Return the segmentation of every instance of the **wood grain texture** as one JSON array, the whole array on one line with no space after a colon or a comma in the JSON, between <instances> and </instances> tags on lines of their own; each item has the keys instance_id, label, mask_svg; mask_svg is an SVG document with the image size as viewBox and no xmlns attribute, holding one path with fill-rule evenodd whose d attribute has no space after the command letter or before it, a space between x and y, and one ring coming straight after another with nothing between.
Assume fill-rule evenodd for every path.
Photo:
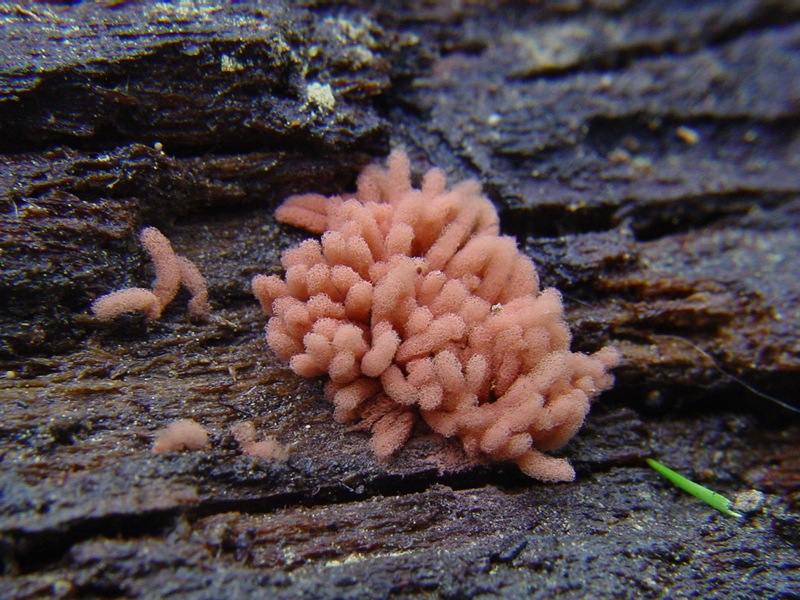
<instances>
[{"instance_id":1,"label":"wood grain texture","mask_svg":"<svg viewBox=\"0 0 800 600\"><path fill-rule=\"evenodd\" d=\"M645 2L502 2L495 10L481 2L293 3L163 5L112 3L0 5L0 438L0 596L361 598L366 597L792 597L800 594L799 424L796 416L733 382L722 370L795 403L800 355L800 227L798 161L800 3L763 1ZM423 427L391 462L381 464L368 452L365 435L334 423L319 381L299 379L266 349L263 317L248 289L254 273L280 273L279 255L304 235L275 223L271 210L284 196L303 190L329 194L351 188L358 169L393 146L407 148L417 172L437 163L453 178L477 177L501 212L503 227L537 263L543 282L563 290L577 349L592 350L612 340L626 355L614 392L604 395L565 452L579 473L574 485L545 485L528 480L511 465L473 464ZM208 278L215 318L203 324L186 320L180 297L154 325L134 316L102 328L87 314L90 300L114 288L149 284L153 273L135 238L143 225L156 225ZM762 507L735 521L675 490L643 465L648 455L730 497L754 487L767 493ZM180 418L194 418L211 431L211 450L155 456L149 451L156 430ZM229 428L246 418L290 448L287 462L267 462L242 455ZM330 85L336 103L331 109L309 100L310 84Z\"/></svg>"}]
</instances>

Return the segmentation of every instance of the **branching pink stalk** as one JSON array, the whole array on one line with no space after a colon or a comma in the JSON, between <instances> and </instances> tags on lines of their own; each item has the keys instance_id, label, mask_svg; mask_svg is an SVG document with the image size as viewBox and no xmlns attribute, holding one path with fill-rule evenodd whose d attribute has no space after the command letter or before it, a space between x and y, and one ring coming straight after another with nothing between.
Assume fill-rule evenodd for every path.
<instances>
[{"instance_id":1,"label":"branching pink stalk","mask_svg":"<svg viewBox=\"0 0 800 600\"><path fill-rule=\"evenodd\" d=\"M141 288L128 288L107 294L95 300L91 307L93 314L101 320L111 320L122 314L135 311L144 312L148 321L158 320L165 308L176 296L181 284L192 294L187 308L190 314L199 318L207 318L210 313L207 286L203 277L195 265L185 257L176 255L168 239L157 228L149 227L140 231L140 241L154 264L156 275L152 290Z\"/></svg>"}]
</instances>

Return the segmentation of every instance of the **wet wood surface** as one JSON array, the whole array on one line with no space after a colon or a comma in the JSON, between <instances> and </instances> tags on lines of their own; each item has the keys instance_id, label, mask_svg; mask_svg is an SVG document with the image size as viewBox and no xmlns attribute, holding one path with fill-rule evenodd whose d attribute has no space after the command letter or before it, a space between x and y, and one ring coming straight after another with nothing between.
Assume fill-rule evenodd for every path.
<instances>
[{"instance_id":1,"label":"wet wood surface","mask_svg":"<svg viewBox=\"0 0 800 600\"><path fill-rule=\"evenodd\" d=\"M800 4L793 2L559 2L482 4L478 2L280 5L1 4L0 14L0 339L2 423L0 441L0 596L44 596L353 598L366 597L535 597L796 596L799 592L800 423L796 415L748 387L797 405L800 309L800 180L798 158ZM576 349L592 350L611 341L626 355L614 390L602 396L579 435L563 451L579 471L574 484L548 485L526 479L512 465L472 464L423 427L390 463L372 457L364 435L335 424L318 381L298 378L270 352L263 338L264 318L248 289L254 273L280 273L279 252L305 237L271 218L276 202L299 190L333 193L351 188L360 166L405 146L418 173L435 163L455 179L478 177L501 213L503 227L537 263L543 283L562 289ZM153 271L135 236L144 225L156 225L207 275L215 315L206 323L186 319L182 295L155 324L135 316L102 326L87 311L92 299L115 288L149 284ZM651 456L734 499L746 516L732 520L673 488L644 465ZM208 451L151 454L155 431L182 417L196 419L212 433ZM229 429L246 419L290 449L286 462L243 456Z\"/></svg>"}]
</instances>

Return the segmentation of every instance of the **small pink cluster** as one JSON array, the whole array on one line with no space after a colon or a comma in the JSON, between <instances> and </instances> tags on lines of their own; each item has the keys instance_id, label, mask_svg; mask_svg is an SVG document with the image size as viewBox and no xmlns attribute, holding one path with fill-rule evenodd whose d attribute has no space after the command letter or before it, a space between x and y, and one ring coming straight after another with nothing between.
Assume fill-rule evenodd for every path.
<instances>
[{"instance_id":1,"label":"small pink cluster","mask_svg":"<svg viewBox=\"0 0 800 600\"><path fill-rule=\"evenodd\" d=\"M572 481L575 473L567 461L543 453L563 446L580 428L593 398L614 384L609 370L619 362L618 352L607 347L591 355L572 353L559 293L554 288L541 291L533 262L517 250L514 238L499 235L498 215L476 181L465 181L448 189L443 172L434 168L425 174L420 189L412 186L408 159L403 152L393 152L385 169L374 165L361 172L355 194L328 198L315 193L290 197L275 212L278 220L322 235L320 242L312 238L283 253L284 278L260 275L253 278L252 289L269 318L267 340L274 353L288 361L294 373L308 377L327 375L326 396L334 403L334 418L341 423L354 421L372 433L371 446L377 457L388 457L406 442L418 417L443 436L460 438L467 455L514 461L530 477L551 481Z\"/></svg>"},{"instance_id":2,"label":"small pink cluster","mask_svg":"<svg viewBox=\"0 0 800 600\"><path fill-rule=\"evenodd\" d=\"M285 460L288 455L287 449L271 436L259 440L255 425L250 421L243 421L234 425L231 429L234 438L238 443L243 453L247 455L252 456L266 460Z\"/></svg>"},{"instance_id":3,"label":"small pink cluster","mask_svg":"<svg viewBox=\"0 0 800 600\"><path fill-rule=\"evenodd\" d=\"M109 293L95 300L91 307L93 314L100 320L110 320L124 313L136 311L144 312L148 321L157 320L165 308L176 296L181 284L192 294L188 306L189 313L195 317L206 318L210 313L207 288L205 280L196 266L184 256L176 255L168 239L155 227L146 227L140 233L140 241L152 260L156 271L156 277L152 290L141 288L128 288Z\"/></svg>"},{"instance_id":4,"label":"small pink cluster","mask_svg":"<svg viewBox=\"0 0 800 600\"><path fill-rule=\"evenodd\" d=\"M158 431L151 451L156 454L161 454L169 452L187 450L195 451L208 448L209 442L209 436L208 432L202 425L191 419L181 419L170 423L167 427Z\"/></svg>"}]
</instances>

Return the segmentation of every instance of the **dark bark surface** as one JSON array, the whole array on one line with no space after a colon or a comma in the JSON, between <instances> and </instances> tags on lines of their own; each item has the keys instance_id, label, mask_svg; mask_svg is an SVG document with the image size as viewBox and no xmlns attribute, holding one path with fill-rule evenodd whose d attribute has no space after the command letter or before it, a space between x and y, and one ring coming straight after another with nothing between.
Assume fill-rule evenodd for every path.
<instances>
[{"instance_id":1,"label":"dark bark surface","mask_svg":"<svg viewBox=\"0 0 800 600\"><path fill-rule=\"evenodd\" d=\"M115 3L0 5L0 407L0 561L0 596L365 598L369 597L796 597L800 592L800 426L796 414L753 392L749 385L793 403L800 381L800 51L800 3L763 1L647 2L507 2L492 10L477 2L335 3L185 6ZM330 193L351 188L358 169L394 146L407 147L417 170L440 165L454 178L477 177L501 212L503 227L537 263L543 283L562 290L577 349L592 350L611 341L626 355L614 390L601 398L578 437L563 450L579 471L575 484L548 485L528 480L511 465L468 464L453 446L421 429L389 464L374 460L363 436L334 423L319 381L301 380L267 350L262 331L265 320L248 291L253 274L280 272L279 253L305 235L274 223L272 208L297 190ZM215 314L207 323L187 321L181 296L155 324L133 315L103 326L87 312L92 299L115 288L148 285L153 273L135 235L145 225L156 225L207 275ZM677 491L645 466L650 456L739 501L744 518L732 519ZM197 419L213 433L207 451L153 455L153 432L181 417ZM246 418L290 448L287 462L269 462L242 455L229 428ZM752 489L766 494L754 506L745 506Z\"/></svg>"}]
</instances>

